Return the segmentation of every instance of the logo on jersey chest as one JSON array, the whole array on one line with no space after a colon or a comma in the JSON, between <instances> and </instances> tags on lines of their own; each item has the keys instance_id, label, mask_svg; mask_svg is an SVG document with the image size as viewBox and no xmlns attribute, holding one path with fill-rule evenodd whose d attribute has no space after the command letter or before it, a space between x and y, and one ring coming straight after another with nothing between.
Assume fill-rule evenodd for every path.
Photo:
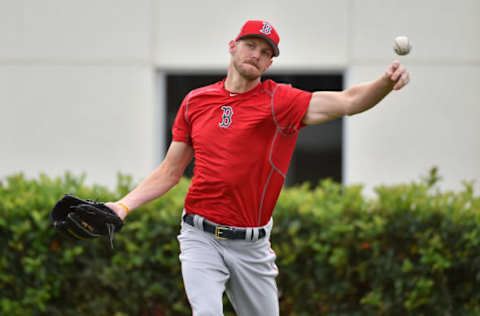
<instances>
[{"instance_id":1,"label":"logo on jersey chest","mask_svg":"<svg viewBox=\"0 0 480 316\"><path fill-rule=\"evenodd\" d=\"M221 117L221 121L219 124L220 127L227 128L231 125L232 121L232 117L234 113L232 107L230 106L222 106L221 108L223 112Z\"/></svg>"}]
</instances>

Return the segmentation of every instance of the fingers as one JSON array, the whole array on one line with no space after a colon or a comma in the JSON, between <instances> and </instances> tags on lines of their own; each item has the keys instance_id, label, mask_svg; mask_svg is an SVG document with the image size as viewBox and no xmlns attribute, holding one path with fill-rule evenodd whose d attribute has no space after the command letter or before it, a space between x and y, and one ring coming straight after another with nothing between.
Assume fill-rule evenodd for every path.
<instances>
[{"instance_id":1,"label":"fingers","mask_svg":"<svg viewBox=\"0 0 480 316\"><path fill-rule=\"evenodd\" d=\"M399 61L398 60L394 60L392 63L392 67L394 70L398 69L401 65Z\"/></svg>"},{"instance_id":2,"label":"fingers","mask_svg":"<svg viewBox=\"0 0 480 316\"><path fill-rule=\"evenodd\" d=\"M404 87L410 81L409 74L409 73L405 67L405 66L401 65L399 61L395 60L389 68L387 69L386 74L390 80L394 83L393 90L398 90Z\"/></svg>"},{"instance_id":3,"label":"fingers","mask_svg":"<svg viewBox=\"0 0 480 316\"><path fill-rule=\"evenodd\" d=\"M407 72L405 68L403 71L398 74L398 78L396 78L395 84L393 88L393 90L398 90L402 88L409 83L410 80L408 70Z\"/></svg>"},{"instance_id":4,"label":"fingers","mask_svg":"<svg viewBox=\"0 0 480 316\"><path fill-rule=\"evenodd\" d=\"M392 75L397 71L400 66L400 64L398 60L395 60L389 67L386 72L386 76L391 79Z\"/></svg>"},{"instance_id":5,"label":"fingers","mask_svg":"<svg viewBox=\"0 0 480 316\"><path fill-rule=\"evenodd\" d=\"M390 77L392 81L396 82L401 75L405 72L406 72L406 68L402 65L398 64L395 64L395 61L392 65L393 72L391 76Z\"/></svg>"}]
</instances>

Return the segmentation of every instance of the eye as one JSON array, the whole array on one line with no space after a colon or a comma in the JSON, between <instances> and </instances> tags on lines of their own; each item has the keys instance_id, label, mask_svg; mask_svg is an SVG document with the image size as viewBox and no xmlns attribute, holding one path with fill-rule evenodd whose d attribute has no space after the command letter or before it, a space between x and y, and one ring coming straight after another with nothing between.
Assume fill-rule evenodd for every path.
<instances>
[{"instance_id":1,"label":"eye","mask_svg":"<svg viewBox=\"0 0 480 316\"><path fill-rule=\"evenodd\" d=\"M249 42L246 43L247 47L251 48L255 48L254 47L253 43Z\"/></svg>"},{"instance_id":2,"label":"eye","mask_svg":"<svg viewBox=\"0 0 480 316\"><path fill-rule=\"evenodd\" d=\"M262 56L267 57L265 58L270 58L271 56L271 55L270 51L266 50L263 50L262 52Z\"/></svg>"}]
</instances>

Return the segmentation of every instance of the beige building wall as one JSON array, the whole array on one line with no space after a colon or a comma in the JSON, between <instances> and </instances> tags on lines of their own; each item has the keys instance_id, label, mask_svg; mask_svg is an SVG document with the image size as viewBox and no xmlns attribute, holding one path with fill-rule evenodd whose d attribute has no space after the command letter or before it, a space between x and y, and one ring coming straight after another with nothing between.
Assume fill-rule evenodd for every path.
<instances>
[{"instance_id":1,"label":"beige building wall","mask_svg":"<svg viewBox=\"0 0 480 316\"><path fill-rule=\"evenodd\" d=\"M344 0L329 1L307 0L293 1L285 0L269 1L247 0L242 1L220 0L201 1L179 0L174 2L157 0L155 26L155 64L162 69L213 69L226 70L229 61L228 42L236 37L245 21L251 19L267 20L274 25L280 36L280 56L276 58L271 70L285 69L297 71L319 71L334 68L344 68L348 62L349 38L348 34L349 28L350 1Z\"/></svg>"},{"instance_id":2,"label":"beige building wall","mask_svg":"<svg viewBox=\"0 0 480 316\"><path fill-rule=\"evenodd\" d=\"M58 175L69 169L76 174L86 172L88 181L110 185L116 183L117 171L143 176L152 169L155 157L154 130L154 67L151 61L152 39L151 0L122 1L112 0L48 0L44 1L26 0L0 0L0 7L0 95L0 146L1 154L0 173L1 177L23 170L29 176L37 176L41 171L51 175Z\"/></svg>"},{"instance_id":3,"label":"beige building wall","mask_svg":"<svg viewBox=\"0 0 480 316\"><path fill-rule=\"evenodd\" d=\"M391 47L392 39L399 34L409 35L414 45L412 54L401 59L411 70L412 82L405 90L390 96L375 109L357 116L345 119L344 167L345 183L364 183L369 191L374 185L415 180L434 165L439 167L444 187L458 189L462 179L480 179L479 103L480 64L478 35L480 2L473 0L402 1L360 0L239 1L81 0L0 0L0 134L0 178L21 170L31 177L43 172L54 176L68 170L87 173L89 182L115 184L117 171L132 174L137 180L145 177L161 161L165 113L160 74L170 71L225 71L229 60L227 45L247 19L266 19L275 25L281 36L281 54L272 67L271 72L312 72L345 71L347 87L380 76L394 57Z\"/></svg>"},{"instance_id":4,"label":"beige building wall","mask_svg":"<svg viewBox=\"0 0 480 316\"><path fill-rule=\"evenodd\" d=\"M411 83L405 90L391 95L377 108L346 120L345 149L345 183L366 183L370 188L375 185L395 183L417 180L433 166L437 166L443 179L442 188L455 190L462 189L462 180L480 180L480 55L480 43L478 33L480 29L480 2L475 0L445 1L428 0L424 1L407 0L395 1L370 0L366 1L353 1L351 27L352 57L349 63L347 81L349 85L372 78L382 73L385 64L394 57L388 44L398 34L408 34L414 46L410 55L399 59L406 64L411 73Z\"/></svg>"}]
</instances>

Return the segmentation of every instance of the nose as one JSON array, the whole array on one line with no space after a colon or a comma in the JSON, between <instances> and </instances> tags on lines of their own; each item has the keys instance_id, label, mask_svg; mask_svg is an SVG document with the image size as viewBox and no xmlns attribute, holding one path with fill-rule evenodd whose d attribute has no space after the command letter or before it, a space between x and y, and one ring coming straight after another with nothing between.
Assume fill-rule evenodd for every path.
<instances>
[{"instance_id":1,"label":"nose","mask_svg":"<svg viewBox=\"0 0 480 316\"><path fill-rule=\"evenodd\" d=\"M251 53L252 57L253 57L258 60L259 59L261 54L261 50L259 49L254 49L254 51L253 49Z\"/></svg>"}]
</instances>

